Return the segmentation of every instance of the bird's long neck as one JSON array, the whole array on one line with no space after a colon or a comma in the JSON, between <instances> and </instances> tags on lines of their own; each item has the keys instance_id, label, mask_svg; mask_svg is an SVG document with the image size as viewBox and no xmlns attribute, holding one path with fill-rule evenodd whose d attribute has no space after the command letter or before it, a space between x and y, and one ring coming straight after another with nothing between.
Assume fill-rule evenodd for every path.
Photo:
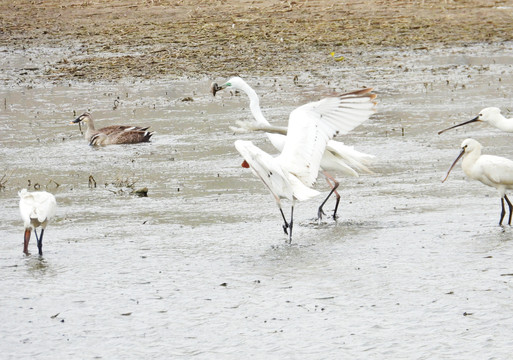
<instances>
[{"instance_id":1,"label":"bird's long neck","mask_svg":"<svg viewBox=\"0 0 513 360\"><path fill-rule=\"evenodd\" d=\"M245 86L241 88L248 96L250 101L250 109L253 116L257 122L257 123L266 125L270 125L271 124L267 121L262 112L260 106L259 98L257 94L249 85L245 84Z\"/></svg>"},{"instance_id":2,"label":"bird's long neck","mask_svg":"<svg viewBox=\"0 0 513 360\"><path fill-rule=\"evenodd\" d=\"M508 132L513 132L513 119L509 119L505 117L501 114L497 114L497 116L490 120L489 121L490 124L495 127L501 130Z\"/></svg>"},{"instance_id":3,"label":"bird's long neck","mask_svg":"<svg viewBox=\"0 0 513 360\"><path fill-rule=\"evenodd\" d=\"M89 117L88 121L86 122L86 126L87 128L85 132L85 139L88 140L96 133L96 130L94 124L93 119Z\"/></svg>"},{"instance_id":4,"label":"bird's long neck","mask_svg":"<svg viewBox=\"0 0 513 360\"><path fill-rule=\"evenodd\" d=\"M267 125L271 124L267 121L262 112L260 106L259 98L257 94L249 85L245 84L246 85L240 89L248 95L250 102L250 109L252 114L254 118L258 124ZM275 148L281 152L284 146L285 139L285 135L266 133L267 136Z\"/></svg>"},{"instance_id":5,"label":"bird's long neck","mask_svg":"<svg viewBox=\"0 0 513 360\"><path fill-rule=\"evenodd\" d=\"M462 168L467 175L468 176L472 178L474 178L474 176L472 176L472 171L475 164L480 157L481 155L481 148L476 148L469 152L464 155L462 163Z\"/></svg>"},{"instance_id":6,"label":"bird's long neck","mask_svg":"<svg viewBox=\"0 0 513 360\"><path fill-rule=\"evenodd\" d=\"M95 128L93 119L90 116L89 118L88 125L88 129L92 130L90 131L95 131Z\"/></svg>"}]
</instances>

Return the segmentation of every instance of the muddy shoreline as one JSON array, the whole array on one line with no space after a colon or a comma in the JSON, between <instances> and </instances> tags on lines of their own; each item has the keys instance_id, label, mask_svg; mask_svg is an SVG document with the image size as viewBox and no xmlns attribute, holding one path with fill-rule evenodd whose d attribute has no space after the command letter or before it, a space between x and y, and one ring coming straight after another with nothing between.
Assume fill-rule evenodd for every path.
<instances>
[{"instance_id":1,"label":"muddy shoreline","mask_svg":"<svg viewBox=\"0 0 513 360\"><path fill-rule=\"evenodd\" d=\"M512 357L513 227L497 225L501 202L495 190L467 179L459 165L444 184L440 183L466 137L481 141L485 153L513 158L511 136L484 124L473 124L439 135L436 131L474 117L484 106L498 106L510 117L513 86L513 43L510 38L511 1L348 1L138 1L32 1L0 2L0 134L0 240L0 293L2 356L9 359L128 358L239 359L243 353L266 359L372 358L381 359L480 359ZM341 177L339 221L326 217L319 225L316 216L321 197L296 205L293 245L288 245L273 196L242 164L233 142L244 138L272 154L276 153L263 134L234 134L229 127L251 117L246 95L227 91L212 97L209 84L222 81L236 72L242 75L261 97L262 111L272 124L284 125L293 108L333 92L373 86L379 98L378 113L339 141L376 157L371 173L355 178ZM23 230L16 192L25 187L34 190L36 186L57 196L58 215L45 232L44 257L22 254ZM92 148L71 120L88 109L101 126L118 124L149 126L156 132L150 143ZM129 194L133 186L150 190L146 198ZM345 60L338 62L328 55L333 50L344 54ZM320 178L315 188L327 196L328 188ZM335 204L331 199L324 210L330 213Z\"/></svg>"},{"instance_id":2,"label":"muddy shoreline","mask_svg":"<svg viewBox=\"0 0 513 360\"><path fill-rule=\"evenodd\" d=\"M15 74L21 78L33 76L47 80L109 81L128 77L148 79L167 77L230 75L235 73L257 75L280 75L288 72L315 71L320 67L332 66L335 61L328 55L333 51L343 54L348 67L365 62L372 67L379 59L366 57L367 52L380 48L429 49L451 46L462 46L481 42L496 43L513 39L513 24L510 20L513 9L513 1L495 1L475 0L462 2L430 0L422 1L360 1L347 3L338 1L194 1L190 0L176 1L53 1L38 2L23 0L13 3L4 1L0 6L0 52L7 53L14 51L26 52L32 48L42 48L54 56L40 58L37 53L25 55L32 59L26 66L17 68Z\"/></svg>"}]
</instances>

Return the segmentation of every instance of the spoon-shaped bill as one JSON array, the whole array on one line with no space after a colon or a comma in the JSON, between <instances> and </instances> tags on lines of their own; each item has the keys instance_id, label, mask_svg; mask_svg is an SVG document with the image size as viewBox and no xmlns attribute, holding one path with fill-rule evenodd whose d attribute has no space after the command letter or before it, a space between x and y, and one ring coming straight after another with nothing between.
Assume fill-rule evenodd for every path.
<instances>
[{"instance_id":1,"label":"spoon-shaped bill","mask_svg":"<svg viewBox=\"0 0 513 360\"><path fill-rule=\"evenodd\" d=\"M442 183L446 181L450 173L454 167L460 159L464 154L465 153L465 149L462 149L460 153L451 166L447 172L446 176L445 177L442 181Z\"/></svg>"},{"instance_id":2,"label":"spoon-shaped bill","mask_svg":"<svg viewBox=\"0 0 513 360\"><path fill-rule=\"evenodd\" d=\"M442 130L438 132L438 136L439 135L448 130L465 125L470 123L479 121L479 116L468 121L458 124Z\"/></svg>"}]
</instances>

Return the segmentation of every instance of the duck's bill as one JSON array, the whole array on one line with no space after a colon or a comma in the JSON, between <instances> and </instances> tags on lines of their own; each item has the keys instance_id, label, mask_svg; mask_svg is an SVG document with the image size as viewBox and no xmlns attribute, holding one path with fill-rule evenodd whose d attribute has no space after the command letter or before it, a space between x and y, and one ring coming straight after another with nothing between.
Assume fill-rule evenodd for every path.
<instances>
[{"instance_id":1,"label":"duck's bill","mask_svg":"<svg viewBox=\"0 0 513 360\"><path fill-rule=\"evenodd\" d=\"M480 117L476 117L470 120L453 126L445 129L438 132L438 136L439 135L448 130L452 129L465 125L475 122L479 121L478 118Z\"/></svg>"},{"instance_id":2,"label":"duck's bill","mask_svg":"<svg viewBox=\"0 0 513 360\"><path fill-rule=\"evenodd\" d=\"M465 153L465 149L462 149L460 153L451 166L447 172L446 176L445 177L442 181L442 183L446 181L450 173L454 167L464 154Z\"/></svg>"},{"instance_id":3,"label":"duck's bill","mask_svg":"<svg viewBox=\"0 0 513 360\"><path fill-rule=\"evenodd\" d=\"M225 84L221 85L219 85L215 82L211 84L211 91L214 97L218 91L223 90L226 86Z\"/></svg>"},{"instance_id":4,"label":"duck's bill","mask_svg":"<svg viewBox=\"0 0 513 360\"><path fill-rule=\"evenodd\" d=\"M214 82L214 83L211 84L211 91L213 95L214 97L218 91L221 90L218 84Z\"/></svg>"}]
</instances>

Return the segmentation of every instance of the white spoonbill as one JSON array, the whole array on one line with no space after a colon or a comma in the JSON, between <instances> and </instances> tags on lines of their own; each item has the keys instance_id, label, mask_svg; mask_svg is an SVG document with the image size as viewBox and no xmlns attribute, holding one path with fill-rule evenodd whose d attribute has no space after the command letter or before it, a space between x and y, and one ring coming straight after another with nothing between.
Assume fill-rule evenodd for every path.
<instances>
[{"instance_id":1,"label":"white spoonbill","mask_svg":"<svg viewBox=\"0 0 513 360\"><path fill-rule=\"evenodd\" d=\"M332 190L318 208L318 218L322 219L323 207L333 192L336 197L336 201L333 218L337 218L337 211L340 200L340 196L337 191L339 184L327 171L340 172L348 176L359 177L358 171L372 173L367 167L375 156L356 151L353 147L347 146L340 142L329 140L320 163L321 171ZM231 78L222 85L212 84L212 92L214 96L220 90L227 88L243 91L250 99L250 109L255 121L251 123L245 122L237 122L242 128L253 131L265 131L269 139L275 148L281 152L285 144L287 132L287 128L273 126L267 121L262 112L259 103L259 98L255 91L241 78L236 76ZM364 89L356 92L340 95L340 107L337 111L337 116L348 118L354 126L350 128L345 128L343 132L336 135L344 134L365 121L375 112L375 94L369 94L373 89Z\"/></svg>"},{"instance_id":2,"label":"white spoonbill","mask_svg":"<svg viewBox=\"0 0 513 360\"><path fill-rule=\"evenodd\" d=\"M55 215L56 207L56 199L52 194L44 191L29 192L25 189L22 189L18 194L20 198L20 202L19 205L21 216L24 222L25 233L24 234L24 253L29 255L28 248L32 228L36 237L40 257L42 254L42 244L44 231L51 218ZM39 237L36 231L37 227L41 227L41 231Z\"/></svg>"},{"instance_id":3,"label":"white spoonbill","mask_svg":"<svg viewBox=\"0 0 513 360\"><path fill-rule=\"evenodd\" d=\"M284 222L283 229L285 233L289 235L289 245L292 240L293 218L293 212L296 200L300 201L304 201L319 195L319 192L304 185L299 178L287 170L286 164L288 161L287 157L281 155L274 157L268 154L256 146L250 141L237 140L235 143L236 148L245 160L242 164L243 167L249 167L252 171L267 187L275 199ZM292 202L290 222L288 222L283 212L281 204L281 199L286 199Z\"/></svg>"},{"instance_id":4,"label":"white spoonbill","mask_svg":"<svg viewBox=\"0 0 513 360\"><path fill-rule=\"evenodd\" d=\"M502 157L490 155L481 155L482 145L477 141L473 139L467 139L462 142L460 153L449 169L446 176L442 181L443 182L448 178L449 174L458 161L463 157L462 168L466 175L472 179L477 180L488 186L495 187L498 191L501 198L502 209L499 224L501 226L505 214L504 199L507 203L510 211L508 225L511 225L512 215L512 205L506 194L506 190L513 189L513 161Z\"/></svg>"},{"instance_id":5,"label":"white spoonbill","mask_svg":"<svg viewBox=\"0 0 513 360\"><path fill-rule=\"evenodd\" d=\"M347 110L351 108L358 109L361 103L363 109L368 107L368 98L374 98L374 94L369 94L369 88L334 97L325 98L319 101L305 104L292 111L289 118L287 134L284 138L283 150L277 157L273 157L247 141L238 140L234 144L245 160L243 164L249 166L255 175L261 179L273 195L279 208L285 223L283 227L286 234L289 229L289 244L292 240L293 218L293 211L296 200L303 201L318 195L318 192L310 188L316 182L322 158L329 140L337 135L347 133L366 119ZM287 199L292 201L290 223L286 220L281 207L280 199Z\"/></svg>"},{"instance_id":6,"label":"white spoonbill","mask_svg":"<svg viewBox=\"0 0 513 360\"><path fill-rule=\"evenodd\" d=\"M503 116L500 109L496 107L489 107L481 110L477 116L472 119L467 121L450 127L445 129L438 132L439 135L448 130L468 124L475 122L483 122L488 123L493 126L503 131L508 132L513 132L513 118L509 119Z\"/></svg>"}]
</instances>

